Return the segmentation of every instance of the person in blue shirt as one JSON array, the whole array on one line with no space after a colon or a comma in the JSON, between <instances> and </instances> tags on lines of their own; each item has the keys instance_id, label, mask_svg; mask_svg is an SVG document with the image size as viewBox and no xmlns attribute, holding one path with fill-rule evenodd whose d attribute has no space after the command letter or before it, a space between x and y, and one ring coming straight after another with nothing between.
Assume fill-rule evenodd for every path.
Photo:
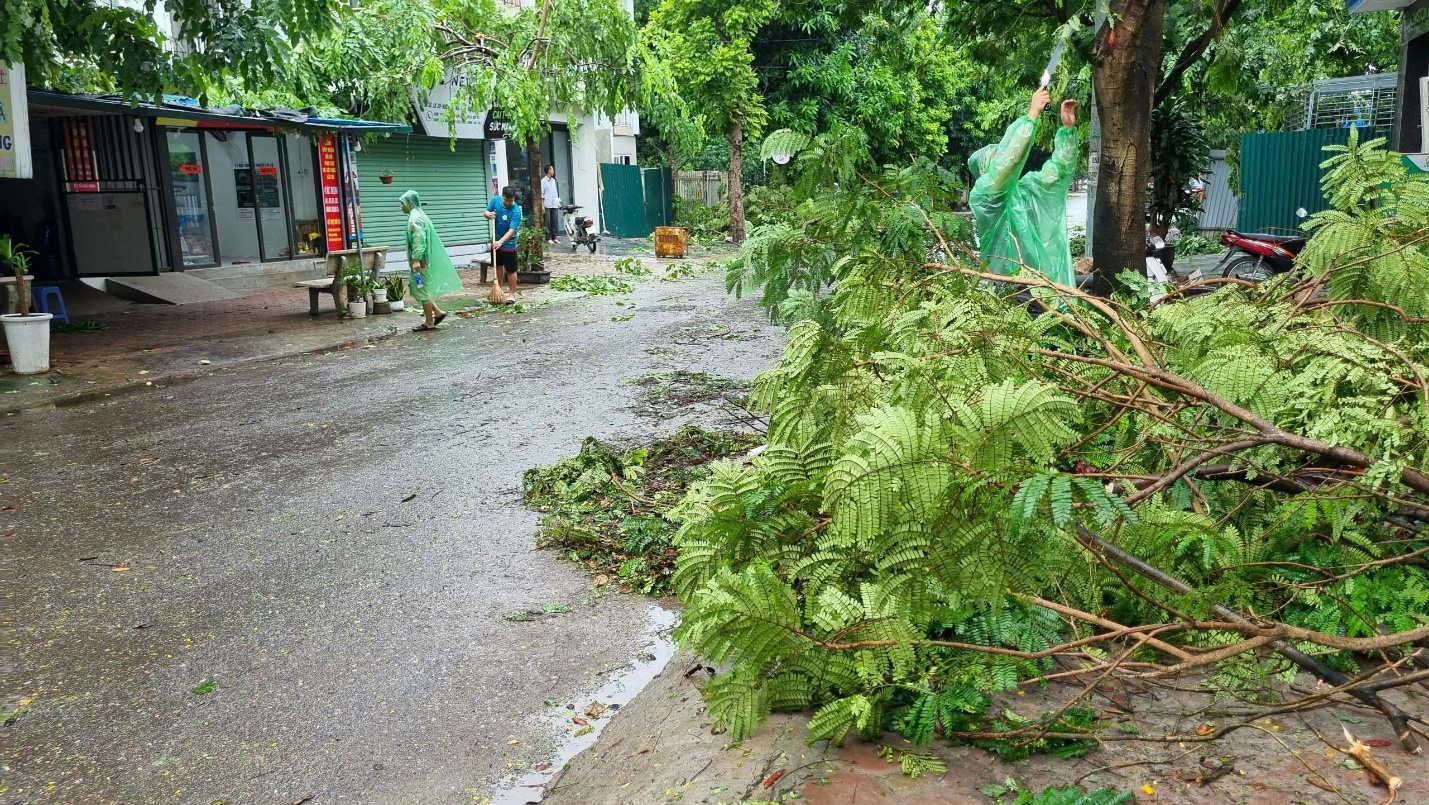
<instances>
[{"instance_id":1,"label":"person in blue shirt","mask_svg":"<svg viewBox=\"0 0 1429 805\"><path fill-rule=\"evenodd\" d=\"M516 194L514 187L505 186L499 196L493 196L484 214L487 219L495 222L496 240L493 244L494 268L496 272L495 281L498 287L502 284L504 273L509 291L505 304L514 304L518 278L517 269L517 240L522 219L522 208L515 202Z\"/></svg>"}]
</instances>

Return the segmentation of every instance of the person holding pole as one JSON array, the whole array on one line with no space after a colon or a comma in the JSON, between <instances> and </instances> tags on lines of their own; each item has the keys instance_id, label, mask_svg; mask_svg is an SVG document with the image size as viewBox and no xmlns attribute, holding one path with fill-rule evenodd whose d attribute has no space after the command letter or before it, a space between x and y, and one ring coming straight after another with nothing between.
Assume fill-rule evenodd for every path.
<instances>
[{"instance_id":1,"label":"person holding pole","mask_svg":"<svg viewBox=\"0 0 1429 805\"><path fill-rule=\"evenodd\" d=\"M1010 276L1028 267L1061 286L1076 287L1070 250L1066 214L1066 198L1073 178L1078 153L1077 100L1063 100L1060 111L1061 127L1056 134L1053 155L1038 171L1022 173L1037 131L1037 120L1052 99L1045 85L1035 92L1026 115L1010 125L1000 142L980 149L969 158L968 166L976 182L968 200L976 222L981 258L993 273Z\"/></svg>"}]
</instances>

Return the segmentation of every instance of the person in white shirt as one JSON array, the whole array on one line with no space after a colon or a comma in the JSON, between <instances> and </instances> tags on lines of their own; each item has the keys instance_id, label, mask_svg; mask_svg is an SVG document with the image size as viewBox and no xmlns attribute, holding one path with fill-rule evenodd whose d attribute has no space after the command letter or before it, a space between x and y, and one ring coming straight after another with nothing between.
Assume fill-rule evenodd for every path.
<instances>
[{"instance_id":1,"label":"person in white shirt","mask_svg":"<svg viewBox=\"0 0 1429 805\"><path fill-rule=\"evenodd\" d=\"M560 201L557 181L555 177L555 169L553 165L546 165L545 175L541 182L541 191L543 202L548 242L552 245L558 245L557 235L559 227L560 209Z\"/></svg>"}]
</instances>

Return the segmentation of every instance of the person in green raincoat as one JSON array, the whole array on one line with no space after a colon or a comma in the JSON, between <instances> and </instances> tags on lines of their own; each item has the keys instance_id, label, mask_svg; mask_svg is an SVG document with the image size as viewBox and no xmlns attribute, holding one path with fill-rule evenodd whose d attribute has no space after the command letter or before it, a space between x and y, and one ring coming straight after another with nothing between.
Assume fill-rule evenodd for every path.
<instances>
[{"instance_id":1,"label":"person in green raincoat","mask_svg":"<svg viewBox=\"0 0 1429 805\"><path fill-rule=\"evenodd\" d=\"M407 257L410 264L410 277L409 286L411 295L423 305L424 323L414 328L414 333L434 330L448 315L435 302L439 297L460 290L462 285L453 265L428 216L421 208L420 195L414 190L408 190L400 198L401 210L409 216L406 234Z\"/></svg>"},{"instance_id":2,"label":"person in green raincoat","mask_svg":"<svg viewBox=\"0 0 1429 805\"><path fill-rule=\"evenodd\" d=\"M1037 130L1037 119L1050 101L1050 93L1041 87L1032 99L1027 115L1011 124L999 143L981 148L967 161L975 182L969 202L976 221L981 257L997 275L1016 275L1025 265L1060 285L1076 287L1066 219L1066 198L1073 178L1078 150L1076 100L1064 100L1060 112L1062 126L1056 134L1053 154L1040 170L1021 175Z\"/></svg>"}]
</instances>

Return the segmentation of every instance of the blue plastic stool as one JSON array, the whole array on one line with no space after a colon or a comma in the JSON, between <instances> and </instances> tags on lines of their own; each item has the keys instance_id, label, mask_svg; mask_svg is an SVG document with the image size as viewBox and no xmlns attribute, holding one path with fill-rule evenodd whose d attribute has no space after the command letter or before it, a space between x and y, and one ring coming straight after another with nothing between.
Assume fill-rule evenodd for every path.
<instances>
[{"instance_id":1,"label":"blue plastic stool","mask_svg":"<svg viewBox=\"0 0 1429 805\"><path fill-rule=\"evenodd\" d=\"M61 291L58 286L34 286L32 290L36 311L43 313L52 313L56 319L68 324L69 320ZM50 308L50 300L52 296L57 306L57 311Z\"/></svg>"}]
</instances>

